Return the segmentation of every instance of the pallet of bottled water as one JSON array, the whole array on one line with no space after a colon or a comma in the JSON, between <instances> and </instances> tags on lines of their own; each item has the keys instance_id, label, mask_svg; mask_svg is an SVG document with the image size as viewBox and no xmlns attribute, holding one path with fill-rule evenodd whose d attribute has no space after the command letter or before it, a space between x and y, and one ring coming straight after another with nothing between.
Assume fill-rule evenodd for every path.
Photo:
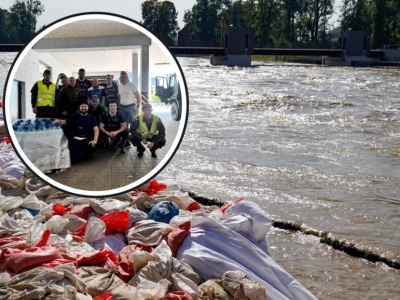
<instances>
[{"instance_id":1,"label":"pallet of bottled water","mask_svg":"<svg viewBox=\"0 0 400 300\"><path fill-rule=\"evenodd\" d=\"M32 163L37 168L41 171L46 173L56 169L65 169L70 167L70 155L68 145L68 141L64 134L59 124L52 125L54 118L39 118L35 119L19 119L13 122L12 126L19 145L27 157Z\"/></svg>"}]
</instances>

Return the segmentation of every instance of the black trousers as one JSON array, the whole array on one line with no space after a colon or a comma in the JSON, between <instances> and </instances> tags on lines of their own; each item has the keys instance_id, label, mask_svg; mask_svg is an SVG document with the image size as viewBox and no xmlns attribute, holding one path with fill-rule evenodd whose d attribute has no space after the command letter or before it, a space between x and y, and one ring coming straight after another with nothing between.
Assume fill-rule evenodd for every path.
<instances>
[{"instance_id":1,"label":"black trousers","mask_svg":"<svg viewBox=\"0 0 400 300\"><path fill-rule=\"evenodd\" d=\"M140 151L145 150L141 142L141 140L134 136L131 136L130 139L133 145L137 147L138 151L139 151L140 148ZM156 151L156 150L161 148L166 145L166 140L164 139L159 139L154 145L152 149L152 151ZM153 137L149 139L145 139L149 142L153 142L155 140L157 136L153 136Z\"/></svg>"},{"instance_id":2,"label":"black trousers","mask_svg":"<svg viewBox=\"0 0 400 300\"><path fill-rule=\"evenodd\" d=\"M88 138L87 138L83 140L78 140L73 138L69 140L69 146L71 158L71 164L76 164L82 161L83 160L87 160L92 158L94 154L96 148L94 148L88 143L92 140Z\"/></svg>"},{"instance_id":3,"label":"black trousers","mask_svg":"<svg viewBox=\"0 0 400 300\"><path fill-rule=\"evenodd\" d=\"M116 143L121 142L121 145L124 145L126 140L128 136L128 132L127 131L123 131L118 134L117 135L114 139L115 142L116 140ZM100 131L100 135L99 139L100 141L99 145L102 145L107 146L109 143L109 138L104 132Z\"/></svg>"},{"instance_id":4,"label":"black trousers","mask_svg":"<svg viewBox=\"0 0 400 300\"><path fill-rule=\"evenodd\" d=\"M36 118L55 118L56 116L56 111L55 107L45 106L41 106L43 107L37 107L37 111Z\"/></svg>"}]
</instances>

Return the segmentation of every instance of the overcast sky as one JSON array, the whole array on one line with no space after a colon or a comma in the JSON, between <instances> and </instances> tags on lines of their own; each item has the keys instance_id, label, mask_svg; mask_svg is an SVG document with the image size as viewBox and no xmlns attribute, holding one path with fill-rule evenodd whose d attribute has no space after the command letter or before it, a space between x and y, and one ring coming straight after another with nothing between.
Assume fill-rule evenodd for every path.
<instances>
[{"instance_id":1,"label":"overcast sky","mask_svg":"<svg viewBox=\"0 0 400 300\"><path fill-rule=\"evenodd\" d=\"M37 28L38 29L44 25L47 25L57 20L66 16L78 13L98 11L114 13L128 17L139 22L142 20L141 15L141 3L145 1L133 0L52 0L40 0L43 5L45 10L43 14L38 17ZM178 12L178 24L181 30L184 25L183 19L184 11L191 9L196 2L196 0L172 0ZM15 0L1 0L0 8L9 10L10 7L14 4ZM336 13L330 21L335 21L338 19L339 7L341 6L342 0L335 0L335 7Z\"/></svg>"},{"instance_id":2,"label":"overcast sky","mask_svg":"<svg viewBox=\"0 0 400 300\"><path fill-rule=\"evenodd\" d=\"M40 0L44 7L44 12L37 20L37 30L44 25L47 25L63 17L77 13L98 11L114 13L128 17L139 22L142 20L141 15L141 3L145 1L131 0L52 0ZM172 0L178 12L178 24L181 30L184 26L183 19L184 11L191 9L196 2L196 0ZM15 3L15 0L0 0L0 8L9 10L11 6Z\"/></svg>"}]
</instances>

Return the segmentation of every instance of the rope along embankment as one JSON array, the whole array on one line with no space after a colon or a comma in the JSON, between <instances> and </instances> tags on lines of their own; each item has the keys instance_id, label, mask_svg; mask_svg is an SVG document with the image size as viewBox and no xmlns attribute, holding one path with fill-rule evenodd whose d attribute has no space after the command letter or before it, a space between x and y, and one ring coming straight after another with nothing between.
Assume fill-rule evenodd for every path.
<instances>
[{"instance_id":1,"label":"rope along embankment","mask_svg":"<svg viewBox=\"0 0 400 300\"><path fill-rule=\"evenodd\" d=\"M370 262L375 263L383 263L390 267L395 269L400 270L400 262L397 261L372 252L371 250L365 249L360 248L352 243L337 239L333 235L328 232L322 232L314 229L308 228L306 226L289 221L276 220L272 220L274 227L295 232L297 231L307 235L311 235L319 238L321 243L331 246L335 250L341 251L351 256L364 259ZM200 195L195 192L190 191L188 195L201 204L210 206L211 205L221 206L227 203L214 198L208 198L203 195Z\"/></svg>"}]
</instances>

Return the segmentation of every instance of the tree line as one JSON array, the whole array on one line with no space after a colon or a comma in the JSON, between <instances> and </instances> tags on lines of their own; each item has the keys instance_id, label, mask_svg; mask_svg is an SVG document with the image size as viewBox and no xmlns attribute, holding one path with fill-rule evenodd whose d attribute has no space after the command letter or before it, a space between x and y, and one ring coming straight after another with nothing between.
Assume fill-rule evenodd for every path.
<instances>
[{"instance_id":1,"label":"tree line","mask_svg":"<svg viewBox=\"0 0 400 300\"><path fill-rule=\"evenodd\" d=\"M23 44L28 42L35 36L36 32L37 17L44 12L44 7L39 0L16 0L9 10L0 8L0 43L4 43Z\"/></svg>"},{"instance_id":2,"label":"tree line","mask_svg":"<svg viewBox=\"0 0 400 300\"><path fill-rule=\"evenodd\" d=\"M374 48L382 47L386 44L400 43L400 0L343 0L340 9L340 15L335 25L334 19L334 0L249 0L245 1L215 0L197 0L192 9L184 12L184 21L189 27L194 39L201 42L218 44L221 39L222 28L229 26L254 28L255 34L255 42L258 47L312 47L331 46L333 42L339 42L340 32L347 29L366 31L370 31L372 35L372 44Z\"/></svg>"},{"instance_id":3,"label":"tree line","mask_svg":"<svg viewBox=\"0 0 400 300\"><path fill-rule=\"evenodd\" d=\"M371 31L372 48L379 48L386 44L395 44L400 43L400 0L342 0L339 19L334 23L334 8L335 0L197 0L191 9L184 12L183 20L193 40L197 45L208 46L221 46L223 29L230 26L253 28L255 33L255 47L286 47L290 48L319 47L330 47L336 44L340 44L340 31L349 29ZM45 10L40 0L16 0L13 6L8 10L0 8L0 43L26 43L35 36L37 19ZM177 22L178 14L172 1L147 0L141 3L142 17L142 25L153 33L167 45L173 45L178 33L179 28Z\"/></svg>"}]
</instances>

